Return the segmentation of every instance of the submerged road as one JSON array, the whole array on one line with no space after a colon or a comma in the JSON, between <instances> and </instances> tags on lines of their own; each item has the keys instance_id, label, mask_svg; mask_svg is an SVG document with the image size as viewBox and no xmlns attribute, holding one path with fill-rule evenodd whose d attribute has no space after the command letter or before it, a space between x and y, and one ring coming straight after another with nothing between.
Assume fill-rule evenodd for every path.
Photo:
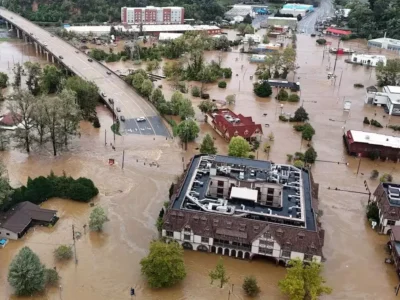
<instances>
[{"instance_id":1,"label":"submerged road","mask_svg":"<svg viewBox=\"0 0 400 300\"><path fill-rule=\"evenodd\" d=\"M334 12L335 12L333 4L331 0L321 0L320 5L319 7L315 8L315 11L302 19L298 24L298 31L301 33L309 34L314 33L316 32L314 28L314 26L317 20L326 17L330 16L334 16Z\"/></svg>"},{"instance_id":2,"label":"submerged road","mask_svg":"<svg viewBox=\"0 0 400 300\"><path fill-rule=\"evenodd\" d=\"M138 129L130 131L122 125L122 129L127 133L133 133L145 135L160 135L169 136L168 131L156 110L144 99L139 95L117 75L115 73L107 74L108 68L96 61L88 62L89 56L75 48L67 42L45 30L17 14L0 7L0 16L10 23L26 33L29 37L37 42L47 51L55 56L55 58L77 75L86 80L94 82L98 86L101 93L105 93L105 98L107 102L109 98L114 99L114 106L122 111L118 113L118 117L124 116L128 124ZM135 120L139 117L145 117L147 121L139 122Z\"/></svg>"}]
</instances>

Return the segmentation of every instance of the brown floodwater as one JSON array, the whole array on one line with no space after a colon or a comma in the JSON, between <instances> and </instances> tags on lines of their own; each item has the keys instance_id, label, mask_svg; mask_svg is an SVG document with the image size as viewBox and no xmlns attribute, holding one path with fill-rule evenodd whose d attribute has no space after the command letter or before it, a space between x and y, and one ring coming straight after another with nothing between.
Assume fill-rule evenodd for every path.
<instances>
[{"instance_id":1,"label":"brown floodwater","mask_svg":"<svg viewBox=\"0 0 400 300\"><path fill-rule=\"evenodd\" d=\"M110 220L101 233L85 232L82 225L87 224L91 208L87 204L54 198L44 203L44 207L58 210L60 219L54 228L35 227L20 241L10 241L6 248L0 250L0 299L83 299L88 300L129 299L129 288L134 287L139 299L228 299L229 289L234 289L230 299L247 299L241 291L242 280L247 275L256 275L262 291L259 299L285 299L278 290L277 283L285 274L285 269L267 260L245 261L224 257L224 262L230 277L230 285L222 289L210 285L208 273L218 260L218 255L185 251L187 276L183 282L170 289L150 290L140 272L139 260L146 255L150 241L158 236L154 224L163 202L167 200L169 184L183 171L182 156L186 161L194 154L203 136L208 132L214 137L220 153L226 153L227 144L204 123L202 113L196 107L196 118L200 121L201 133L195 143L191 143L187 152L183 153L177 139L167 140L162 137L130 136L116 136L116 151L105 145L105 130L107 142L113 142L110 127L112 122L111 115L104 107L98 106L98 113L102 127L96 130L86 122L81 123L81 137L73 140L68 151L55 158L51 154L50 148L36 151L29 156L14 149L0 154L7 167L13 186L25 184L28 178L48 174L52 170L57 174L66 173L74 177L84 176L92 179L101 192L93 202L107 209ZM363 192L365 179L373 191L378 183L369 179L370 170L393 173L395 181L400 179L397 164L390 162L373 162L362 158L359 175L355 174L359 161L345 153L342 141L343 129L356 129L393 134L390 129L365 127L362 123L364 116L376 118L382 125L400 123L396 117L389 119L382 108L364 107L365 90L352 88L354 83L363 83L366 87L375 83L375 70L346 64L343 57L338 57L336 74L343 72L341 83L327 80L328 56L333 69L334 56L326 53L323 58L322 50L310 36L298 35L298 63L300 67L294 77L301 83L305 109L309 112L311 122L316 131L312 144L317 151L319 160L349 162L348 167L344 164L317 162L313 168L315 180L320 184L320 207L323 211L322 223L326 231L324 254L326 258L324 276L334 292L322 299L395 299L393 288L398 282L393 265L384 264L387 236L381 236L372 230L364 218L367 195L333 191L327 188L339 188ZM233 68L233 76L226 89L220 89L214 84L207 87L212 99L222 100L229 94L236 94L236 104L230 108L236 112L252 116L256 121L270 126L264 128L264 142L272 131L275 136L269 158L276 162L285 162L287 154L305 150L307 146L289 124L279 122L280 104L273 97L264 99L253 96L251 76L257 65L248 63L247 56L234 51L230 53L208 52L205 57L209 61L222 55L222 65ZM26 298L12 297L12 290L7 282L7 269L12 258L24 245L32 248L48 268L56 266L61 278L61 286L48 289L44 294ZM28 60L39 60L28 47L21 46L21 42L12 40L0 43L0 71L8 71L8 62L19 57ZM64 263L55 262L52 253L58 244L72 244L72 224L83 236L76 242L78 265L71 261ZM301 104L284 103L284 113L293 113ZM343 113L343 98L352 101L351 113ZM163 91L168 98L173 93L167 81L162 81ZM130 64L114 63L109 66L118 69L128 68ZM352 48L366 49L364 45L356 41L352 43ZM262 160L267 158L261 147L258 155ZM114 158L117 163L113 166L108 165L108 158ZM125 151L125 164L122 170L122 151ZM195 107L200 103L200 99L192 99ZM151 162L157 162L159 167L150 167Z\"/></svg>"}]
</instances>

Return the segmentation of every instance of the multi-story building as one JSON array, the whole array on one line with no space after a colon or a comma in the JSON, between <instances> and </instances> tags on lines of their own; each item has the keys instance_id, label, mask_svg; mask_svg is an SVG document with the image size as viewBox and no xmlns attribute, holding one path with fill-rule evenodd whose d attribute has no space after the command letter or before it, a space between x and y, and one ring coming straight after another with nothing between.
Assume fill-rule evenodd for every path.
<instances>
[{"instance_id":1,"label":"multi-story building","mask_svg":"<svg viewBox=\"0 0 400 300\"><path fill-rule=\"evenodd\" d=\"M121 7L121 22L124 24L184 24L184 7L160 7L148 6L146 7L134 7L136 8L128 7Z\"/></svg>"},{"instance_id":2,"label":"multi-story building","mask_svg":"<svg viewBox=\"0 0 400 300\"><path fill-rule=\"evenodd\" d=\"M314 183L310 171L287 165L275 164L271 162L216 155L196 155L192 159L177 189L171 199L169 207L165 213L162 234L165 238L177 241L186 249L208 252L248 259L256 255L273 258L278 262L286 262L291 259L298 258L304 261L321 261L323 256L324 233L317 218L318 206L318 185Z\"/></svg>"},{"instance_id":3,"label":"multi-story building","mask_svg":"<svg viewBox=\"0 0 400 300\"><path fill-rule=\"evenodd\" d=\"M390 239L388 243L387 244L390 251L392 257L393 263L395 266L397 274L400 276L400 226L393 226L390 233Z\"/></svg>"},{"instance_id":4,"label":"multi-story building","mask_svg":"<svg viewBox=\"0 0 400 300\"><path fill-rule=\"evenodd\" d=\"M374 193L373 201L375 201L379 209L379 232L385 234L390 234L393 226L400 225L400 185L392 183L380 183Z\"/></svg>"}]
</instances>

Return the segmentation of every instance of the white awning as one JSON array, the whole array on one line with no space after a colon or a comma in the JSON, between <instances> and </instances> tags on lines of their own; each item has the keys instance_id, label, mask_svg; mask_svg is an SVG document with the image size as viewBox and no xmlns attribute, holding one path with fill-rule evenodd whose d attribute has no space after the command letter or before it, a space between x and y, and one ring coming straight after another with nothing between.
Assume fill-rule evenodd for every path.
<instances>
[{"instance_id":1,"label":"white awning","mask_svg":"<svg viewBox=\"0 0 400 300\"><path fill-rule=\"evenodd\" d=\"M232 187L230 196L231 200L233 198L239 199L250 200L256 202L257 202L258 196L258 190L256 190L240 187Z\"/></svg>"}]
</instances>

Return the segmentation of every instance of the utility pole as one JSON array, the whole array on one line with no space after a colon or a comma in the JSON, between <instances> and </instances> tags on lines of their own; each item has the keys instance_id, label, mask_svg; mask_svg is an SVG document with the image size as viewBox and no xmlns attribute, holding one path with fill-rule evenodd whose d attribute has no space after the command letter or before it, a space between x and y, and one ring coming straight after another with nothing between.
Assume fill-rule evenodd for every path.
<instances>
[{"instance_id":1,"label":"utility pole","mask_svg":"<svg viewBox=\"0 0 400 300\"><path fill-rule=\"evenodd\" d=\"M107 144L106 139L107 137L106 132L107 132L105 128L105 147Z\"/></svg>"},{"instance_id":2,"label":"utility pole","mask_svg":"<svg viewBox=\"0 0 400 300\"><path fill-rule=\"evenodd\" d=\"M75 264L77 264L78 263L76 249L75 236L74 225L72 225L72 230L73 240L74 254L75 260Z\"/></svg>"},{"instance_id":3,"label":"utility pole","mask_svg":"<svg viewBox=\"0 0 400 300\"><path fill-rule=\"evenodd\" d=\"M340 40L341 42L340 37L339 38L337 48L335 59L333 71L333 76L335 73L336 66L338 55L340 42Z\"/></svg>"},{"instance_id":4,"label":"utility pole","mask_svg":"<svg viewBox=\"0 0 400 300\"><path fill-rule=\"evenodd\" d=\"M124 167L124 162L125 150L123 150L122 161L122 170Z\"/></svg>"},{"instance_id":5,"label":"utility pole","mask_svg":"<svg viewBox=\"0 0 400 300\"><path fill-rule=\"evenodd\" d=\"M361 155L359 155L359 162L357 170L357 176L358 176L360 168L361 162Z\"/></svg>"}]
</instances>

